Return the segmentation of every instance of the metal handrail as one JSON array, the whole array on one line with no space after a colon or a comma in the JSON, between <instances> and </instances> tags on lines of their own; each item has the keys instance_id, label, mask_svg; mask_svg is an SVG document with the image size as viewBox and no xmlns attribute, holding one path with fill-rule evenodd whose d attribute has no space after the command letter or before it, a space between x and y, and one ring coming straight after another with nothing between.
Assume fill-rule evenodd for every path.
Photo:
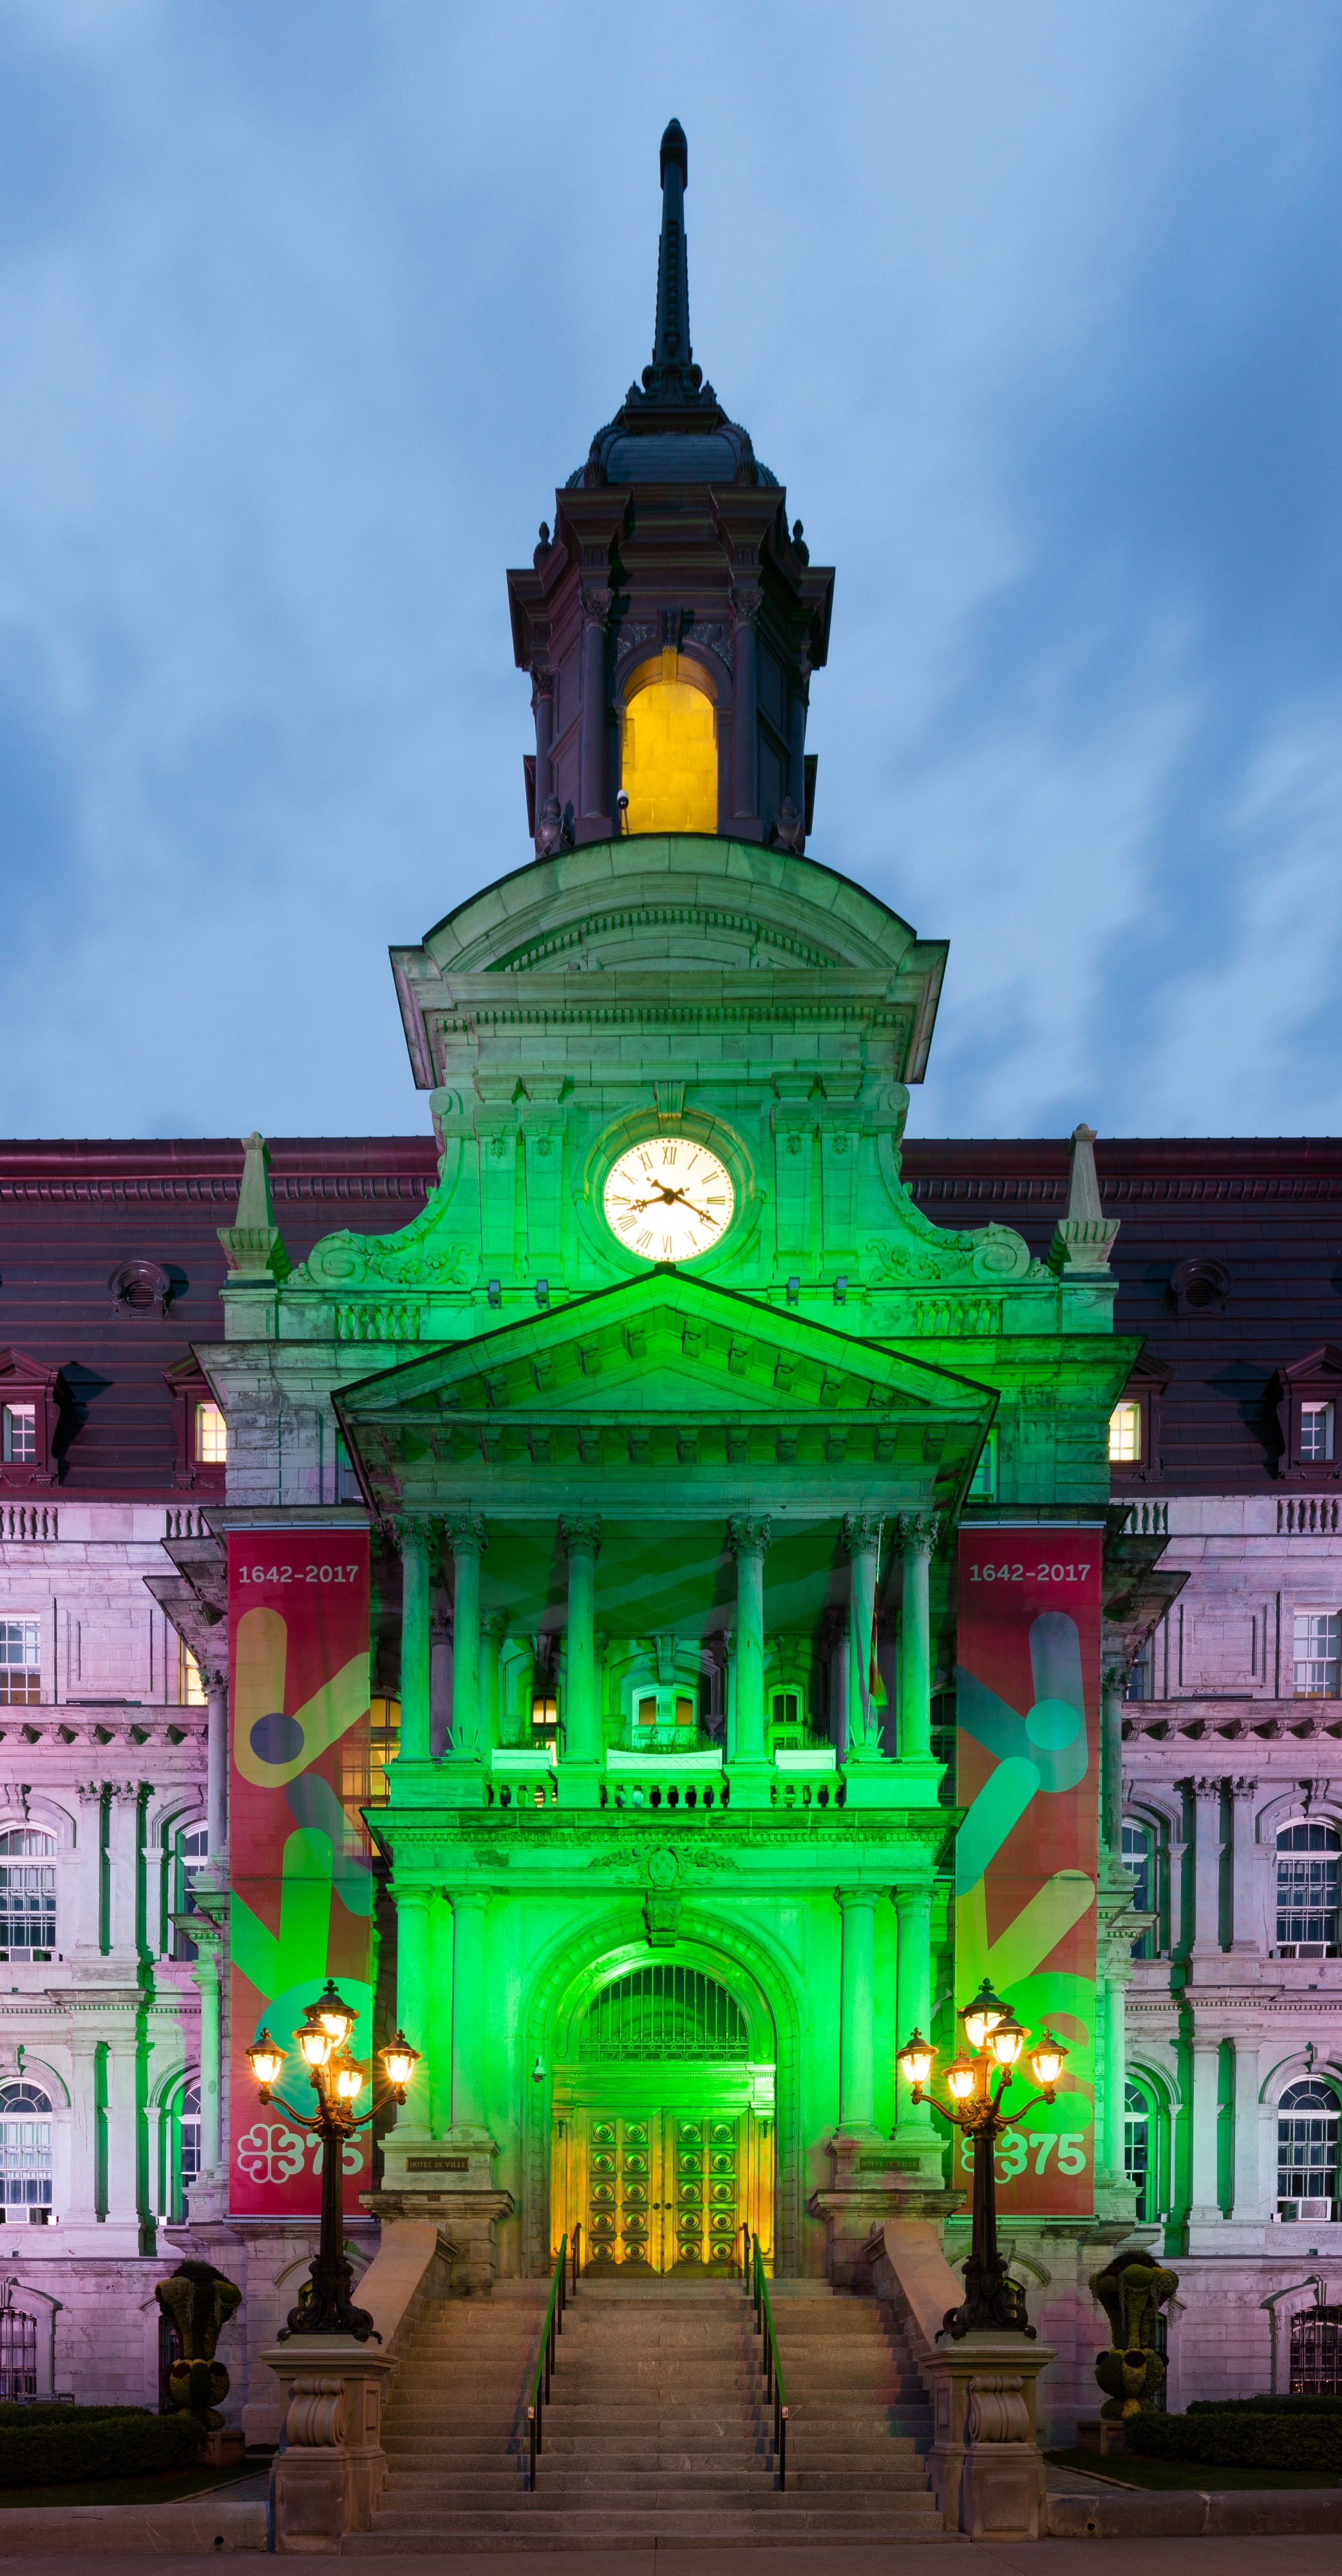
<instances>
[{"instance_id":1,"label":"metal handrail","mask_svg":"<svg viewBox=\"0 0 1342 2576\"><path fill-rule=\"evenodd\" d=\"M743 2275L754 2310L754 2331L762 2337L760 2364L765 2376L767 2402L772 2403L774 2414L774 2445L778 2463L778 2484L780 2492L786 2488L786 2437L789 2417L759 2235L752 2236L748 2224L744 2229Z\"/></svg>"},{"instance_id":2,"label":"metal handrail","mask_svg":"<svg viewBox=\"0 0 1342 2576\"><path fill-rule=\"evenodd\" d=\"M555 2264L540 2345L527 2409L529 2445L528 2487L535 2491L537 2457L543 2446L542 2411L550 2397L551 2379L557 2360L557 2344L568 2294L567 2272L570 2240L567 2232L562 2238ZM574 2287L577 2279L577 2237L580 2231L574 2230Z\"/></svg>"}]
</instances>

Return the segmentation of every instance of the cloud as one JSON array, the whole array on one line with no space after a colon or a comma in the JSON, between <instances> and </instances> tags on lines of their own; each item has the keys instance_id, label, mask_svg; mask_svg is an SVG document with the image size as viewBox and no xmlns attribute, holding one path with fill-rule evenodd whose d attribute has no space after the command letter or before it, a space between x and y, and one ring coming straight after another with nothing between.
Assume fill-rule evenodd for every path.
<instances>
[{"instance_id":1,"label":"cloud","mask_svg":"<svg viewBox=\"0 0 1342 2576\"><path fill-rule=\"evenodd\" d=\"M7 929L0 1123L20 1133L364 1132L419 1127L384 951L523 858L527 689L512 664L502 577L647 352L655 256L657 135L673 110L690 130L689 256L695 349L838 573L833 660L812 688L819 857L863 878L953 952L921 1132L1230 1127L1271 1130L1337 1122L1338 699L1338 38L1332 10L1022 6L705 6L645 22L600 0L467 13L419 0L292 0L278 13L218 0L9 0L0 35L0 891Z\"/></svg>"}]
</instances>

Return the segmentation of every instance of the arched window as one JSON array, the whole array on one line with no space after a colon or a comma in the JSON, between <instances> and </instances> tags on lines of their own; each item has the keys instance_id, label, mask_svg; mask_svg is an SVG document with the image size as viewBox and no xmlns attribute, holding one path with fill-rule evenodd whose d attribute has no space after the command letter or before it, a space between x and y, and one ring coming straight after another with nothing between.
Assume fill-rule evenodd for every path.
<instances>
[{"instance_id":1,"label":"arched window","mask_svg":"<svg viewBox=\"0 0 1342 2576\"><path fill-rule=\"evenodd\" d=\"M1136 2215L1139 2223L1149 2223L1152 2214L1149 2205L1153 2178L1151 2152L1151 2114L1144 2090L1129 2081L1125 2087L1125 2176L1134 2189L1136 2200Z\"/></svg>"},{"instance_id":2,"label":"arched window","mask_svg":"<svg viewBox=\"0 0 1342 2576\"><path fill-rule=\"evenodd\" d=\"M189 1916L196 1912L194 1884L208 1857L208 1831L205 1825L196 1825L181 1832L176 1836L175 1859L175 1880L173 1911L178 1917ZM173 1956L180 1960L191 1960L197 1956L197 1946L179 1926L174 1933Z\"/></svg>"},{"instance_id":3,"label":"arched window","mask_svg":"<svg viewBox=\"0 0 1342 2576\"><path fill-rule=\"evenodd\" d=\"M186 2197L202 2168L202 2132L200 2087L197 2079L186 2086L173 2108L170 2119L170 2151L171 2155L170 2200L173 2222L180 2225L186 2217Z\"/></svg>"},{"instance_id":4,"label":"arched window","mask_svg":"<svg viewBox=\"0 0 1342 2576\"><path fill-rule=\"evenodd\" d=\"M1301 1822L1285 1827L1277 1836L1277 1950L1283 1957L1322 1957L1338 1954L1339 1875L1342 1870L1342 1837L1333 1825Z\"/></svg>"},{"instance_id":5,"label":"arched window","mask_svg":"<svg viewBox=\"0 0 1342 2576\"><path fill-rule=\"evenodd\" d=\"M37 2324L34 2315L12 2306L12 2286L6 2283L0 2310L0 2401L12 2402L35 2398L37 2394Z\"/></svg>"},{"instance_id":6,"label":"arched window","mask_svg":"<svg viewBox=\"0 0 1342 2576\"><path fill-rule=\"evenodd\" d=\"M52 2106L47 2094L25 2079L0 2085L0 2179L6 2223L50 2223L52 2202Z\"/></svg>"},{"instance_id":7,"label":"arched window","mask_svg":"<svg viewBox=\"0 0 1342 2576\"><path fill-rule=\"evenodd\" d=\"M1336 2214L1338 2179L1339 2100L1331 2086L1312 2078L1288 2086L1278 2104L1278 2210L1282 2217L1330 2218Z\"/></svg>"},{"instance_id":8,"label":"arched window","mask_svg":"<svg viewBox=\"0 0 1342 2576\"><path fill-rule=\"evenodd\" d=\"M691 831L716 833L718 817L718 765L714 705L693 664L671 650L633 676L622 725L621 784L629 799L625 823L630 834Z\"/></svg>"},{"instance_id":9,"label":"arched window","mask_svg":"<svg viewBox=\"0 0 1342 2576\"><path fill-rule=\"evenodd\" d=\"M23 1827L0 1832L0 1958L11 1961L49 1961L56 1950L56 1904L55 1835L37 1828Z\"/></svg>"},{"instance_id":10,"label":"arched window","mask_svg":"<svg viewBox=\"0 0 1342 2576\"><path fill-rule=\"evenodd\" d=\"M679 1966L659 1964L630 1971L603 1988L591 2005L580 2041L581 2058L609 2062L668 2058L743 2062L749 2054L745 2016L728 1990L703 1973Z\"/></svg>"},{"instance_id":11,"label":"arched window","mask_svg":"<svg viewBox=\"0 0 1342 2576\"><path fill-rule=\"evenodd\" d=\"M1289 2394L1342 2396L1342 2307L1318 2306L1292 2316L1291 2328Z\"/></svg>"},{"instance_id":12,"label":"arched window","mask_svg":"<svg viewBox=\"0 0 1342 2576\"><path fill-rule=\"evenodd\" d=\"M1156 1864L1153 1835L1146 1826L1125 1820L1122 1826L1122 1860L1132 1882L1132 1906L1136 1915L1154 1914L1156 1907ZM1134 1959L1146 1959L1157 1954L1153 1927L1146 1927L1133 1942L1131 1954Z\"/></svg>"}]
</instances>

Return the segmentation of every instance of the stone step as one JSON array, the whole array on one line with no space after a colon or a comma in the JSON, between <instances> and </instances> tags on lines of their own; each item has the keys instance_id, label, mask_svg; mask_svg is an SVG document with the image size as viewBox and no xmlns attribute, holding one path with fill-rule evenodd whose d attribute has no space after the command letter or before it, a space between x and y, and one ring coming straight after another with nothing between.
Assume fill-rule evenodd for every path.
<instances>
[{"instance_id":1,"label":"stone step","mask_svg":"<svg viewBox=\"0 0 1342 2576\"><path fill-rule=\"evenodd\" d=\"M902 2499L897 2508L883 2503L867 2509L849 2499L840 2514L790 2495L775 2494L769 2506L749 2505L736 2510L654 2507L648 2515L630 2509L629 2499L613 2500L606 2510L580 2509L556 2510L539 2493L503 2511L452 2513L451 2541L454 2551L489 2529L512 2533L527 2540L545 2533L561 2535L574 2547L615 2533L645 2543L651 2528L657 2538L706 2540L729 2545L738 2534L764 2533L781 2540L785 2524L788 2538L834 2538L836 2522L841 2522L844 2534L870 2541L898 2529L922 2532L936 2513L932 2499ZM398 2537L427 2527L414 2510L404 2513L377 2509L372 2533ZM441 2523L434 2526L434 2546L442 2554L445 2535Z\"/></svg>"}]
</instances>

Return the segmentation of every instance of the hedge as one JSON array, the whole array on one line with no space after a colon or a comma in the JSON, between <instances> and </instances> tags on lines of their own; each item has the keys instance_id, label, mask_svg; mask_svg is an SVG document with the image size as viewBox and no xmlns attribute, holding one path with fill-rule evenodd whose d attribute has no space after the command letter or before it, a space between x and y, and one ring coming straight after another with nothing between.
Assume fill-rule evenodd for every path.
<instances>
[{"instance_id":1,"label":"hedge","mask_svg":"<svg viewBox=\"0 0 1342 2576\"><path fill-rule=\"evenodd\" d=\"M1318 2394L1281 2394L1237 2399L1190 2401L1189 2414L1294 2414L1305 2411L1315 2414L1342 2414L1342 2395Z\"/></svg>"},{"instance_id":2,"label":"hedge","mask_svg":"<svg viewBox=\"0 0 1342 2576\"><path fill-rule=\"evenodd\" d=\"M1123 2421L1127 2447L1138 2455L1217 2466L1233 2466L1342 2471L1342 2417L1337 2412L1285 2415L1281 2412L1203 2412L1180 2415L1144 2410Z\"/></svg>"},{"instance_id":3,"label":"hedge","mask_svg":"<svg viewBox=\"0 0 1342 2576\"><path fill-rule=\"evenodd\" d=\"M59 2423L43 2408L44 2421L0 2428L0 2488L72 2483L187 2468L197 2460L207 2438L205 2425L179 2413L161 2417L142 2410L122 2410L115 2415L64 2408ZM30 2416L38 2410L23 2409Z\"/></svg>"},{"instance_id":4,"label":"hedge","mask_svg":"<svg viewBox=\"0 0 1342 2576\"><path fill-rule=\"evenodd\" d=\"M93 2403L84 2406L54 2401L0 2401L0 2431L16 2428L26 2428L36 2424L85 2422L128 2417L143 2418L148 2410L141 2406Z\"/></svg>"}]
</instances>

